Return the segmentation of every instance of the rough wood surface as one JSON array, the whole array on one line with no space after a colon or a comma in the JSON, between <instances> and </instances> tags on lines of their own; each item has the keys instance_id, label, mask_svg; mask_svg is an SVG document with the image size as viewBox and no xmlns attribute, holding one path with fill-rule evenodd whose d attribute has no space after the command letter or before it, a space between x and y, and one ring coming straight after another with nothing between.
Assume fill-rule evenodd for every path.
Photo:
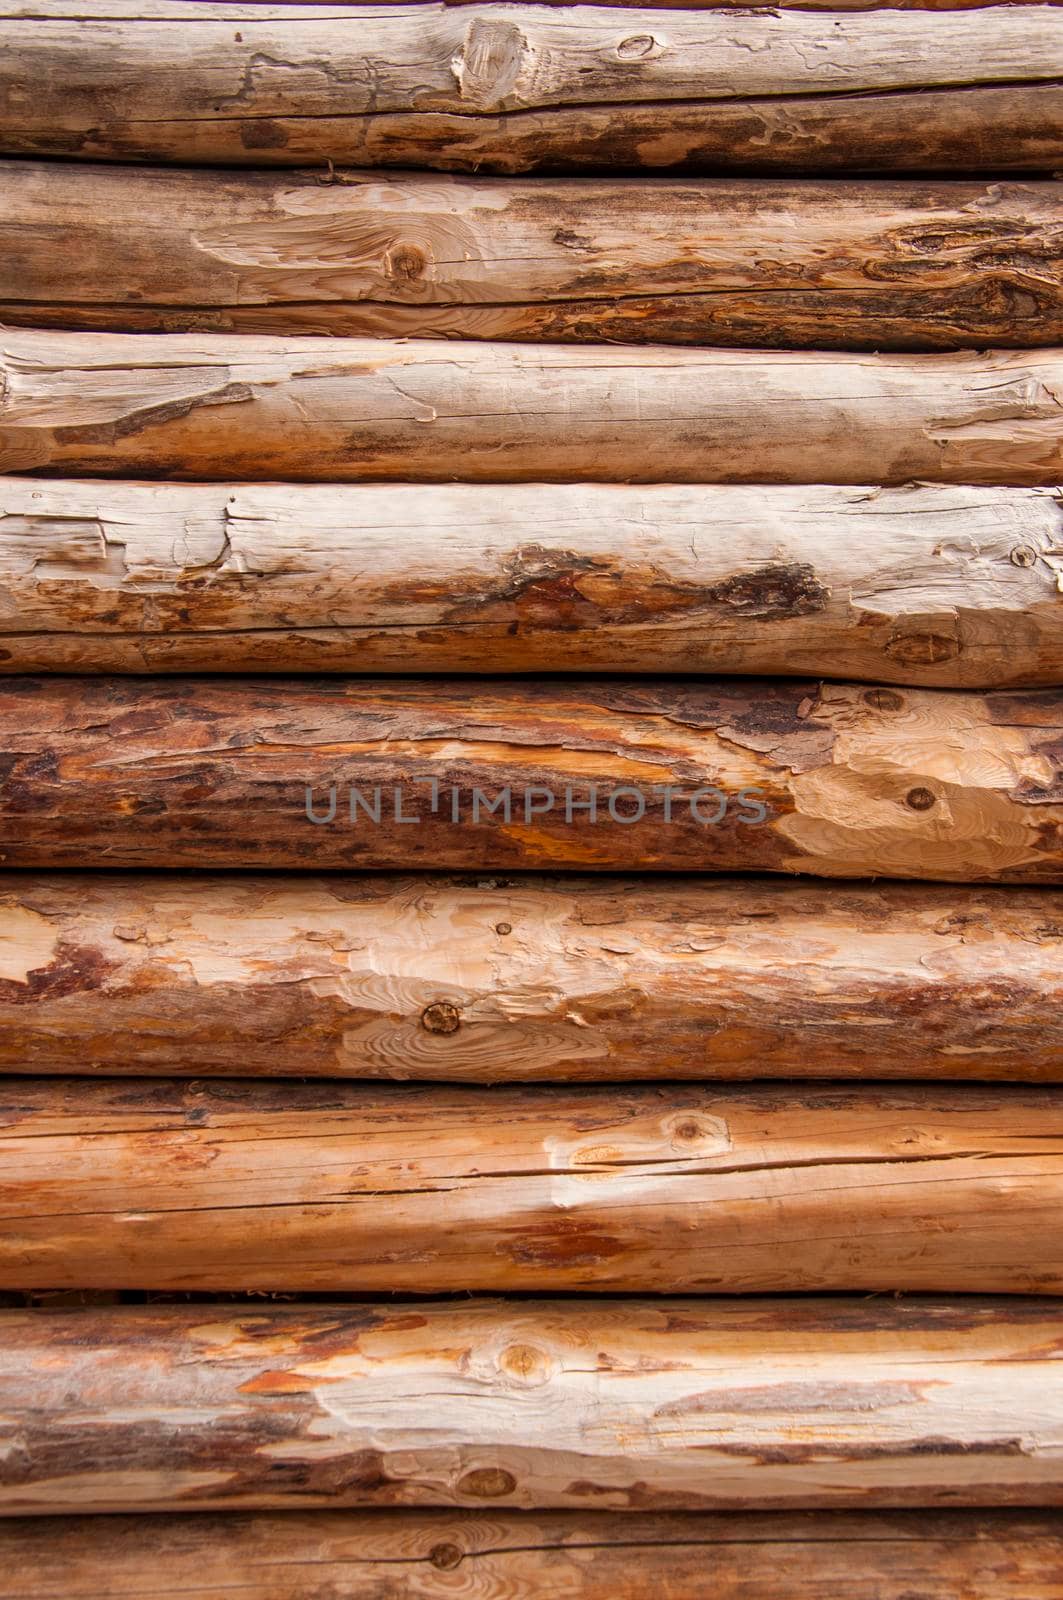
<instances>
[{"instance_id":1,"label":"rough wood surface","mask_svg":"<svg viewBox=\"0 0 1063 1600\"><path fill-rule=\"evenodd\" d=\"M225 1305L2 1313L0 1326L0 1510L7 1513L383 1505L443 1505L611 1510L996 1505L1063 1506L1063 1366L1056 1301L810 1301L480 1302L250 1308Z\"/></svg>"},{"instance_id":2,"label":"rough wood surface","mask_svg":"<svg viewBox=\"0 0 1063 1600\"><path fill-rule=\"evenodd\" d=\"M265 14L194 0L148 16L140 0L110 0L97 15L74 3L46 17L27 17L21 0L0 4L0 150L20 155L295 166L320 162L514 172L564 168L702 167L753 170L1051 170L1063 160L1063 12L1037 4L969 11L616 10L606 6L468 5L273 7Z\"/></svg>"},{"instance_id":3,"label":"rough wood surface","mask_svg":"<svg viewBox=\"0 0 1063 1600\"><path fill-rule=\"evenodd\" d=\"M1041 346L1063 343L1063 199L1056 183L619 179L518 180L402 174L205 171L5 161L0 164L0 321L135 331L299 332L895 350Z\"/></svg>"},{"instance_id":4,"label":"rough wood surface","mask_svg":"<svg viewBox=\"0 0 1063 1600\"><path fill-rule=\"evenodd\" d=\"M0 1550L7 1600L94 1600L127 1595L139 1600L217 1600L237 1586L263 1600L453 1600L456 1593L493 1600L643 1600L652 1593L674 1600L705 1600L707 1579L717 1600L819 1600L833 1592L852 1600L913 1600L917 1596L949 1596L951 1600L1056 1600L1063 1577L1063 1522L1057 1512L733 1513L654 1513L406 1511L233 1513L220 1515L0 1519Z\"/></svg>"},{"instance_id":5,"label":"rough wood surface","mask_svg":"<svg viewBox=\"0 0 1063 1600\"><path fill-rule=\"evenodd\" d=\"M499 869L552 868L775 871L826 876L1063 883L1063 693L1057 690L1002 691L981 695L790 680L416 680L63 678L0 679L0 855L6 867L234 867Z\"/></svg>"},{"instance_id":6,"label":"rough wood surface","mask_svg":"<svg viewBox=\"0 0 1063 1600\"><path fill-rule=\"evenodd\" d=\"M0 1081L0 1288L392 1293L589 1290L737 1294L807 1291L1063 1294L1063 1089L965 1086L465 1087L8 1077Z\"/></svg>"},{"instance_id":7,"label":"rough wood surface","mask_svg":"<svg viewBox=\"0 0 1063 1600\"><path fill-rule=\"evenodd\" d=\"M820 674L891 683L980 688L1063 684L1063 512L1058 491L934 486L896 488L560 485L180 486L0 478L0 672L528 672Z\"/></svg>"},{"instance_id":8,"label":"rough wood surface","mask_svg":"<svg viewBox=\"0 0 1063 1600\"><path fill-rule=\"evenodd\" d=\"M448 881L440 878L61 875L0 875L0 1072L442 1079L454 1081L692 1079L751 1077L1063 1080L1063 900L1053 891L734 881L539 879Z\"/></svg>"},{"instance_id":9,"label":"rough wood surface","mask_svg":"<svg viewBox=\"0 0 1063 1600\"><path fill-rule=\"evenodd\" d=\"M272 338L249 335L130 335L9 329L0 332L0 471L227 481L594 481L900 484L916 480L987 485L1055 486L1063 480L1063 350L899 356L666 348Z\"/></svg>"}]
</instances>

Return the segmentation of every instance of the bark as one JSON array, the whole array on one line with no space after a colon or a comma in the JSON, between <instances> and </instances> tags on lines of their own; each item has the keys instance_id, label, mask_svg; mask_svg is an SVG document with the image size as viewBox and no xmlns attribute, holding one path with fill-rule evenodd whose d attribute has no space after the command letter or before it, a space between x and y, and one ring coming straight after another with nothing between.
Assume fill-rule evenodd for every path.
<instances>
[{"instance_id":1,"label":"bark","mask_svg":"<svg viewBox=\"0 0 1063 1600\"><path fill-rule=\"evenodd\" d=\"M141 0L110 0L94 18L72 3L31 19L19 0L0 5L0 148L8 153L101 159L296 166L318 162L520 172L543 168L721 167L768 171L961 169L1050 171L1063 160L1063 14L1038 4L969 11L677 11L491 4L283 8L234 16L229 4L168 4L163 18L146 15Z\"/></svg>"},{"instance_id":2,"label":"bark","mask_svg":"<svg viewBox=\"0 0 1063 1600\"><path fill-rule=\"evenodd\" d=\"M0 1157L4 1226L0 1241L0 1287L343 1293L588 1290L738 1294L806 1291L1062 1293L1063 1089L956 1087L470 1087L9 1078L0 1082ZM441 1006L428 1015L444 1026L449 1013Z\"/></svg>"},{"instance_id":3,"label":"bark","mask_svg":"<svg viewBox=\"0 0 1063 1600\"><path fill-rule=\"evenodd\" d=\"M1063 684L1063 518L1058 492L960 487L876 488L560 485L186 486L0 479L0 670L7 672L528 672L827 674L896 683L979 688Z\"/></svg>"},{"instance_id":4,"label":"bark","mask_svg":"<svg viewBox=\"0 0 1063 1600\"><path fill-rule=\"evenodd\" d=\"M409 175L193 171L31 162L0 162L0 320L21 323L125 330L290 332L905 350L1063 344L1063 267L1056 238L1063 218L1058 186L1048 183L622 179L517 180Z\"/></svg>"},{"instance_id":5,"label":"bark","mask_svg":"<svg viewBox=\"0 0 1063 1600\"><path fill-rule=\"evenodd\" d=\"M0 1555L7 1573L7 1600L102 1600L106 1596L131 1596L138 1600L215 1600L232 1589L234 1572L256 1600L321 1600L325 1594L360 1600L454 1600L456 1579L471 1594L534 1600L641 1600L653 1592L675 1600L704 1600L707 1570L715 1600L780 1600L780 1571L786 1571L786 1600L818 1600L832 1592L850 1600L910 1600L917 1595L947 1595L965 1600L1055 1600L1063 1567L1063 1525L1058 1513L1038 1511L849 1513L528 1513L407 1510L403 1512L228 1513L224 1515L38 1518L0 1520Z\"/></svg>"},{"instance_id":6,"label":"bark","mask_svg":"<svg viewBox=\"0 0 1063 1600\"><path fill-rule=\"evenodd\" d=\"M413 868L484 871L543 866L554 868L773 871L835 877L879 876L950 881L1063 882L1063 694L1043 689L974 695L791 680L616 681L232 679L0 679L0 724L4 731L0 817L3 863L8 867L188 867Z\"/></svg>"},{"instance_id":7,"label":"bark","mask_svg":"<svg viewBox=\"0 0 1063 1600\"><path fill-rule=\"evenodd\" d=\"M0 876L0 1072L437 1079L453 1081L707 1079L742 1077L1063 1080L1063 904L1051 891L893 886L587 879L449 882L440 878L20 876Z\"/></svg>"},{"instance_id":8,"label":"bark","mask_svg":"<svg viewBox=\"0 0 1063 1600\"><path fill-rule=\"evenodd\" d=\"M598 481L901 484L917 480L963 484L1053 486L1063 480L1063 351L912 356L562 346L222 336L89 334L5 329L0 346L0 472L254 481Z\"/></svg>"},{"instance_id":9,"label":"bark","mask_svg":"<svg viewBox=\"0 0 1063 1600\"><path fill-rule=\"evenodd\" d=\"M650 1511L660 1509L1063 1505L1063 1366L1057 1305L1046 1301L813 1301L481 1302L255 1308L217 1305L2 1314L0 1502L8 1514L46 1512L391 1505Z\"/></svg>"}]
</instances>

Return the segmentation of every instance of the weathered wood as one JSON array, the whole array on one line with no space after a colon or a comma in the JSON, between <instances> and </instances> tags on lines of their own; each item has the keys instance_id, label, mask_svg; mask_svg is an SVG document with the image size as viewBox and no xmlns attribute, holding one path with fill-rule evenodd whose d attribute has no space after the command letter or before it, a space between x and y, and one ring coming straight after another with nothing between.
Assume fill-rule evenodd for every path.
<instances>
[{"instance_id":1,"label":"weathered wood","mask_svg":"<svg viewBox=\"0 0 1063 1600\"><path fill-rule=\"evenodd\" d=\"M733 1294L809 1291L1063 1293L1063 1089L965 1086L464 1087L43 1078L0 1079L0 1287L356 1293L591 1290ZM444 1004L428 1011L431 1026L450 1025Z\"/></svg>"},{"instance_id":2,"label":"weathered wood","mask_svg":"<svg viewBox=\"0 0 1063 1600\"><path fill-rule=\"evenodd\" d=\"M554 485L193 486L0 479L0 672L531 672L819 674L895 683L980 688L1063 684L1063 516L1058 491L934 486L895 488Z\"/></svg>"},{"instance_id":3,"label":"weathered wood","mask_svg":"<svg viewBox=\"0 0 1063 1600\"><path fill-rule=\"evenodd\" d=\"M1063 350L904 356L538 345L193 335L132 335L5 329L0 336L0 471L204 480L599 481L899 484L916 480L988 485L1055 486L1063 480Z\"/></svg>"},{"instance_id":4,"label":"weathered wood","mask_svg":"<svg viewBox=\"0 0 1063 1600\"><path fill-rule=\"evenodd\" d=\"M46 17L27 18L21 0L0 4L0 150L20 155L295 166L328 159L347 164L521 172L544 168L691 167L801 172L820 169L1050 171L1063 160L1063 12L1037 4L969 11L667 10L513 4L289 7L237 14L229 4L175 3L150 17L139 0L108 0L97 16L72 3Z\"/></svg>"},{"instance_id":5,"label":"weathered wood","mask_svg":"<svg viewBox=\"0 0 1063 1600\"><path fill-rule=\"evenodd\" d=\"M340 171L331 175L106 167L73 163L3 162L0 166L0 319L21 323L141 331L215 330L685 343L755 346L902 350L1040 346L1063 343L1063 265L1056 239L1063 221L1061 186L1051 183L620 179L517 180Z\"/></svg>"},{"instance_id":6,"label":"weathered wood","mask_svg":"<svg viewBox=\"0 0 1063 1600\"><path fill-rule=\"evenodd\" d=\"M419 1078L463 1081L770 1077L1063 1080L1063 903L1053 891L734 881L572 879L452 882L437 878L247 876L0 875L0 1072Z\"/></svg>"},{"instance_id":7,"label":"weathered wood","mask_svg":"<svg viewBox=\"0 0 1063 1600\"><path fill-rule=\"evenodd\" d=\"M1003 691L982 695L785 680L622 681L108 678L0 678L0 856L5 867L233 867L505 869L522 867L805 872L820 876L1063 883L1063 694L1057 690Z\"/></svg>"},{"instance_id":8,"label":"weathered wood","mask_svg":"<svg viewBox=\"0 0 1063 1600\"><path fill-rule=\"evenodd\" d=\"M409 1510L394 1512L229 1513L222 1515L0 1519L0 1549L7 1600L101 1600L105 1596L133 1596L137 1600L216 1600L233 1589L233 1574L256 1600L411 1600L454 1600L456 1580L467 1594L523 1600L641 1600L653 1593L672 1600L705 1600L707 1579L716 1600L818 1600L833 1592L852 1600L913 1600L913 1596L962 1596L964 1600L1056 1600L1063 1577L1063 1522L1057 1512L733 1513L451 1512Z\"/></svg>"},{"instance_id":9,"label":"weathered wood","mask_svg":"<svg viewBox=\"0 0 1063 1600\"><path fill-rule=\"evenodd\" d=\"M443 1505L611 1510L994 1505L1063 1506L1063 1371L1058 1304L1044 1301L811 1301L483 1302L263 1307L211 1305L56 1312L8 1311L0 1321L0 1510L7 1513L383 1505Z\"/></svg>"}]
</instances>

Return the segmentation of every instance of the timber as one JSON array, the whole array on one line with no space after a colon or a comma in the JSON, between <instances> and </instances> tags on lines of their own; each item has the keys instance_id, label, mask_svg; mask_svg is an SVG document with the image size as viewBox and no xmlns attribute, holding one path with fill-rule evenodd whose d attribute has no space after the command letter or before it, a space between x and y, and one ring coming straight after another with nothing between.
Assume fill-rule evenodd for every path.
<instances>
[{"instance_id":1,"label":"timber","mask_svg":"<svg viewBox=\"0 0 1063 1600\"><path fill-rule=\"evenodd\" d=\"M339 170L329 173L147 168L15 161L0 163L0 321L136 332L224 331L500 339L901 350L1044 346L1063 343L1063 267L1056 238L1063 220L1060 185L1051 182L660 179L493 179Z\"/></svg>"},{"instance_id":2,"label":"timber","mask_svg":"<svg viewBox=\"0 0 1063 1600\"><path fill-rule=\"evenodd\" d=\"M1063 1505L1063 1380L1058 1303L1044 1300L811 1300L481 1301L279 1306L213 1304L0 1313L0 1510L7 1514L235 1509L410 1505L490 1509L696 1510Z\"/></svg>"},{"instance_id":3,"label":"timber","mask_svg":"<svg viewBox=\"0 0 1063 1600\"><path fill-rule=\"evenodd\" d=\"M894 488L554 485L182 486L0 479L0 672L513 672L824 674L891 683L974 688L1063 685L1063 509L1058 491L934 486Z\"/></svg>"},{"instance_id":4,"label":"timber","mask_svg":"<svg viewBox=\"0 0 1063 1600\"><path fill-rule=\"evenodd\" d=\"M214 1600L231 1589L234 1572L259 1600L321 1600L326 1594L361 1600L454 1600L456 1578L473 1594L568 1600L642 1600L653 1592L675 1600L704 1600L707 1572L715 1600L780 1600L780 1573L784 1571L787 1600L819 1600L831 1592L868 1600L911 1600L914 1595L962 1595L965 1600L1055 1600L1063 1567L1063 1518L1051 1511L733 1513L485 1512L407 1510L177 1516L11 1518L0 1521L0 1558L7 1573L6 1600L99 1600L103 1594L143 1600Z\"/></svg>"},{"instance_id":5,"label":"timber","mask_svg":"<svg viewBox=\"0 0 1063 1600\"><path fill-rule=\"evenodd\" d=\"M0 1073L420 1079L460 1082L765 1078L964 1079L1063 1082L1063 901L1051 890L693 880L580 878L450 881L439 877L0 874Z\"/></svg>"},{"instance_id":6,"label":"timber","mask_svg":"<svg viewBox=\"0 0 1063 1600\"><path fill-rule=\"evenodd\" d=\"M0 680L3 785L0 789L0 857L8 868L385 868L489 871L528 868L764 871L839 876L1063 884L1063 694L1057 690L1003 690L982 695L795 680L440 680L17 677Z\"/></svg>"},{"instance_id":7,"label":"timber","mask_svg":"<svg viewBox=\"0 0 1063 1600\"><path fill-rule=\"evenodd\" d=\"M1063 350L896 356L676 348L270 338L251 335L133 335L6 329L0 333L0 472L204 481L505 481L730 482L900 485L914 480L988 486L1054 486L1063 481Z\"/></svg>"},{"instance_id":8,"label":"timber","mask_svg":"<svg viewBox=\"0 0 1063 1600\"><path fill-rule=\"evenodd\" d=\"M145 11L142 0L111 0L94 16L72 2L29 18L22 0L0 3L0 150L9 154L104 160L299 166L318 163L522 172L538 169L695 168L801 172L832 170L1053 170L1063 159L1063 13L1037 3L971 11L647 10L517 4L273 7L265 14L197 0Z\"/></svg>"},{"instance_id":9,"label":"timber","mask_svg":"<svg viewBox=\"0 0 1063 1600\"><path fill-rule=\"evenodd\" d=\"M1063 1294L1063 1089L1009 1086L858 1086L446 1087L26 1077L0 1079L0 1142L4 1219L0 1243L0 1289L125 1289L204 1292L425 1293L576 1290L731 1294L819 1291ZM425 1025L445 1029L451 1016L444 1003L428 1009Z\"/></svg>"}]
</instances>

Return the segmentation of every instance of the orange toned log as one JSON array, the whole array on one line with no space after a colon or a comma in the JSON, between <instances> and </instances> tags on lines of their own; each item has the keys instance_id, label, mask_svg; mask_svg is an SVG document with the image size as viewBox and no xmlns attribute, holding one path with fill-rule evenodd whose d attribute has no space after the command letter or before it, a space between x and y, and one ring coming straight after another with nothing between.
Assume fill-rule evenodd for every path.
<instances>
[{"instance_id":1,"label":"orange toned log","mask_svg":"<svg viewBox=\"0 0 1063 1600\"><path fill-rule=\"evenodd\" d=\"M283 1307L214 1305L0 1313L0 1508L4 1513L385 1505L624 1510L747 1508L1063 1505L1063 1367L1056 1302L813 1300L807 1301L481 1302Z\"/></svg>"},{"instance_id":2,"label":"orange toned log","mask_svg":"<svg viewBox=\"0 0 1063 1600\"><path fill-rule=\"evenodd\" d=\"M49 6L47 16L27 17L22 0L0 0L0 148L9 153L105 159L297 166L318 163L504 171L655 167L807 172L819 169L1049 171L1063 159L1063 18L1053 6L1021 5L966 13L843 9L827 17L795 10L637 10L509 4L359 6L236 12L231 5L196 0L145 9L142 0L111 0L87 14L83 5Z\"/></svg>"},{"instance_id":3,"label":"orange toned log","mask_svg":"<svg viewBox=\"0 0 1063 1600\"><path fill-rule=\"evenodd\" d=\"M1063 1292L1063 1089L795 1087L492 1088L323 1084L9 1078L0 1080L0 1289L73 1288L299 1292L609 1291L731 1293L815 1291Z\"/></svg>"},{"instance_id":4,"label":"orange toned log","mask_svg":"<svg viewBox=\"0 0 1063 1600\"><path fill-rule=\"evenodd\" d=\"M675 1600L704 1600L707 1576L715 1600L781 1600L814 1600L834 1591L851 1600L911 1600L914 1595L964 1596L964 1600L1055 1600L1063 1571L1063 1520L1054 1512L737 1513L445 1512L403 1511L174 1516L35 1518L0 1520L0 1557L7 1572L6 1600L99 1600L103 1594L146 1600L213 1600L232 1589L234 1572L258 1600L320 1600L326 1594L364 1600L453 1600L457 1581L471 1594L527 1600L642 1600L653 1592Z\"/></svg>"},{"instance_id":5,"label":"orange toned log","mask_svg":"<svg viewBox=\"0 0 1063 1600\"><path fill-rule=\"evenodd\" d=\"M1063 691L1005 691L981 695L784 680L473 681L12 678L0 681L0 854L6 867L231 867L503 869L554 868L773 871L835 877L888 876L956 881L1063 882Z\"/></svg>"},{"instance_id":6,"label":"orange toned log","mask_svg":"<svg viewBox=\"0 0 1063 1600\"><path fill-rule=\"evenodd\" d=\"M253 335L123 335L6 328L0 336L0 471L82 476L238 481L432 481L883 484L928 483L1055 486L1063 480L1063 350L898 356L696 349L257 337Z\"/></svg>"},{"instance_id":7,"label":"orange toned log","mask_svg":"<svg viewBox=\"0 0 1063 1600\"><path fill-rule=\"evenodd\" d=\"M450 178L420 174L207 171L6 161L0 164L0 321L121 330L288 332L890 350L1042 346L1063 343L1063 270L1056 240L1063 218L1060 186L1049 182L695 180Z\"/></svg>"},{"instance_id":8,"label":"orange toned log","mask_svg":"<svg viewBox=\"0 0 1063 1600\"><path fill-rule=\"evenodd\" d=\"M879 885L564 878L452 881L437 878L61 875L49 876L0 874L0 1072L438 1079L456 1081L699 1079L774 1077L1063 1080L1063 901L1054 891Z\"/></svg>"}]
</instances>

